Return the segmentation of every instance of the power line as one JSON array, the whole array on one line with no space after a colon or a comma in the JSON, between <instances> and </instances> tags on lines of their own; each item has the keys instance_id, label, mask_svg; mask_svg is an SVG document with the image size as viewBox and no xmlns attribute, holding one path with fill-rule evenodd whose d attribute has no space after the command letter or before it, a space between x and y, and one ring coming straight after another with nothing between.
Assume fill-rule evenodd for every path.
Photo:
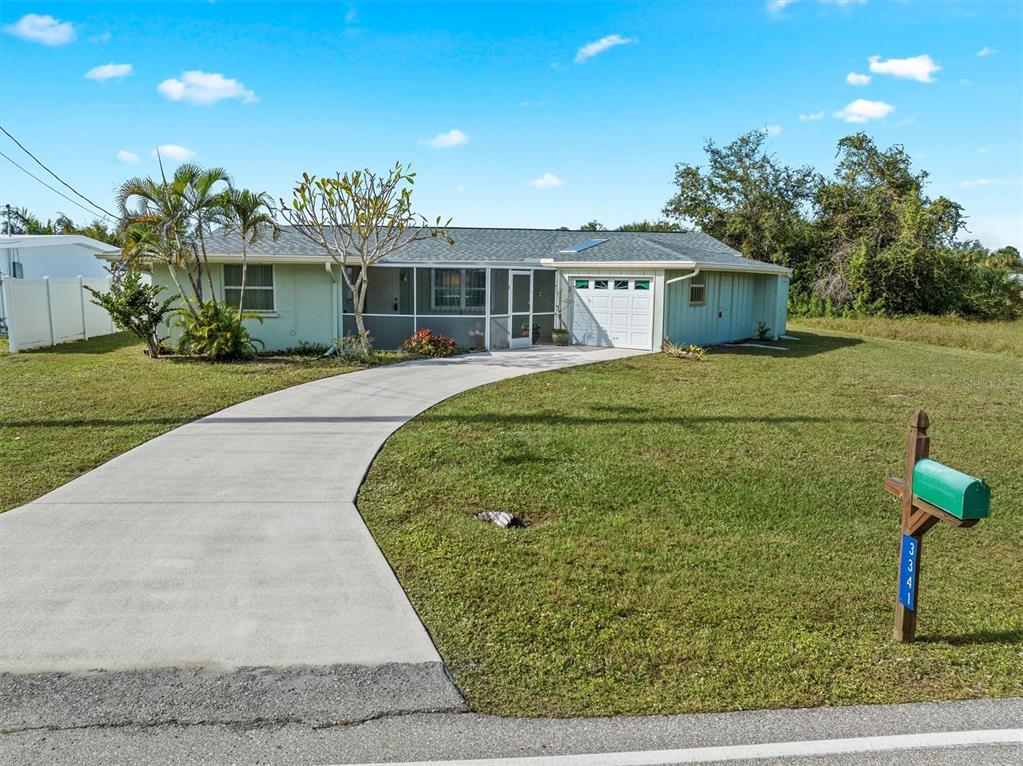
<instances>
[{"instance_id":1,"label":"power line","mask_svg":"<svg viewBox=\"0 0 1023 766\"><path fill-rule=\"evenodd\" d=\"M0 126L0 130L12 140L41 167L62 184L83 200L113 219L117 219L117 216L91 200L77 190L61 178L29 150L12 134L7 129ZM7 158L9 161L13 161Z\"/></svg>"},{"instance_id":2,"label":"power line","mask_svg":"<svg viewBox=\"0 0 1023 766\"><path fill-rule=\"evenodd\" d=\"M79 203L59 190L54 188L44 181L33 174L1 151L0 152L0 157L6 160L26 174L34 179L52 191L83 210L91 215L96 216L95 211L89 209ZM116 225L118 220L109 218L105 215L101 215L101 217Z\"/></svg>"}]
</instances>

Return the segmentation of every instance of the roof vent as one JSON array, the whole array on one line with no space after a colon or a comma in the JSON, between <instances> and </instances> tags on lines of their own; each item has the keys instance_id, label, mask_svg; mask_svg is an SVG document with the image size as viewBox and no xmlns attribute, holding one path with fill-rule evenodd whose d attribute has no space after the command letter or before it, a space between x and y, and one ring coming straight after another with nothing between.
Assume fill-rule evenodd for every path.
<instances>
[{"instance_id":1,"label":"roof vent","mask_svg":"<svg viewBox=\"0 0 1023 766\"><path fill-rule=\"evenodd\" d=\"M590 239L574 245L568 248L559 251L560 254L574 254L601 244L607 241L605 237L604 239Z\"/></svg>"}]
</instances>

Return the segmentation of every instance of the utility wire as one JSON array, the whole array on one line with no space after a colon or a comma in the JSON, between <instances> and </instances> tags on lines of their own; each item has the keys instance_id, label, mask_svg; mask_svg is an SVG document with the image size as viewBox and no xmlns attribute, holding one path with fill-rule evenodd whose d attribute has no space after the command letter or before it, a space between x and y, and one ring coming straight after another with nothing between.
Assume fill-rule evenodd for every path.
<instances>
[{"instance_id":1,"label":"utility wire","mask_svg":"<svg viewBox=\"0 0 1023 766\"><path fill-rule=\"evenodd\" d=\"M89 209L79 203L59 190L53 187L23 167L0 150L0 157L6 160L26 174L34 179L52 191L91 215L96 216L95 211ZM99 217L101 217L116 225L118 223L116 219L110 219L105 214Z\"/></svg>"},{"instance_id":2,"label":"utility wire","mask_svg":"<svg viewBox=\"0 0 1023 766\"><path fill-rule=\"evenodd\" d=\"M113 219L117 220L119 217L112 213L101 206L95 203L62 179L29 150L13 135L5 128L0 125L0 130L5 134L27 154L41 167L62 184L83 200ZM10 158L6 158L10 161L13 162Z\"/></svg>"}]
</instances>

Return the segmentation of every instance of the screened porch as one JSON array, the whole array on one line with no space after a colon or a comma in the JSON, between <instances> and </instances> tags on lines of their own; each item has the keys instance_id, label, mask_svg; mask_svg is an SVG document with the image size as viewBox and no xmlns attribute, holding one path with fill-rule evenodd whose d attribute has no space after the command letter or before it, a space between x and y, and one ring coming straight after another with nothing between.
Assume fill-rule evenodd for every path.
<instances>
[{"instance_id":1,"label":"screened porch","mask_svg":"<svg viewBox=\"0 0 1023 766\"><path fill-rule=\"evenodd\" d=\"M364 321L377 349L395 349L415 331L426 328L452 338L463 348L496 350L550 342L557 304L555 270L530 268L407 267L381 266L370 267ZM356 332L351 293L342 281L342 321L345 335Z\"/></svg>"}]
</instances>

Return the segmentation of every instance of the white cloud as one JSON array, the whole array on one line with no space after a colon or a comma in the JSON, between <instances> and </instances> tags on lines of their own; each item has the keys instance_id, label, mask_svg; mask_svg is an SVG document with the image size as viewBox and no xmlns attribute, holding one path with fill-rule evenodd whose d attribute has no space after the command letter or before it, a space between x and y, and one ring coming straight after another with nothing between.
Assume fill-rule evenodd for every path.
<instances>
[{"instance_id":1,"label":"white cloud","mask_svg":"<svg viewBox=\"0 0 1023 766\"><path fill-rule=\"evenodd\" d=\"M988 46L984 46L975 54L979 57L984 57L996 54L998 52L997 49L992 48Z\"/></svg>"},{"instance_id":2,"label":"white cloud","mask_svg":"<svg viewBox=\"0 0 1023 766\"><path fill-rule=\"evenodd\" d=\"M89 42L94 43L109 43L112 37L110 31L105 31L105 32L89 37Z\"/></svg>"},{"instance_id":3,"label":"white cloud","mask_svg":"<svg viewBox=\"0 0 1023 766\"><path fill-rule=\"evenodd\" d=\"M198 70L191 70L183 73L180 79L173 78L165 80L157 86L157 90L171 101L183 101L194 104L211 105L223 99L238 99L246 103L251 103L258 100L254 92L245 88L244 84L234 78L227 78L219 73L208 73Z\"/></svg>"},{"instance_id":4,"label":"white cloud","mask_svg":"<svg viewBox=\"0 0 1023 766\"><path fill-rule=\"evenodd\" d=\"M622 36L617 34L611 34L600 39L589 43L581 47L577 52L575 58L575 63L582 63L613 47L635 43L636 39Z\"/></svg>"},{"instance_id":5,"label":"white cloud","mask_svg":"<svg viewBox=\"0 0 1023 766\"><path fill-rule=\"evenodd\" d=\"M447 149L452 148L466 144L469 140L469 135L458 129L453 129L448 131L440 133L429 139L424 139L420 140L420 144L436 149Z\"/></svg>"},{"instance_id":6,"label":"white cloud","mask_svg":"<svg viewBox=\"0 0 1023 766\"><path fill-rule=\"evenodd\" d=\"M542 100L536 101L527 101L529 100L521 102L521 106L524 108L536 108L544 106L546 102Z\"/></svg>"},{"instance_id":7,"label":"white cloud","mask_svg":"<svg viewBox=\"0 0 1023 766\"><path fill-rule=\"evenodd\" d=\"M140 159L138 155L130 151L122 149L117 152L116 157L119 162L126 164L134 164L138 163Z\"/></svg>"},{"instance_id":8,"label":"white cloud","mask_svg":"<svg viewBox=\"0 0 1023 766\"><path fill-rule=\"evenodd\" d=\"M806 114L800 114L798 118L802 121L819 121L823 119L826 115L825 110Z\"/></svg>"},{"instance_id":9,"label":"white cloud","mask_svg":"<svg viewBox=\"0 0 1023 766\"><path fill-rule=\"evenodd\" d=\"M882 101L874 101L863 99L858 99L846 105L842 110L834 113L835 117L849 123L864 123L869 121L883 118L895 110L895 107Z\"/></svg>"},{"instance_id":10,"label":"white cloud","mask_svg":"<svg viewBox=\"0 0 1023 766\"><path fill-rule=\"evenodd\" d=\"M563 186L563 181L555 175L549 172L545 172L543 175L530 181L529 185L535 188L541 189L550 188L554 188Z\"/></svg>"},{"instance_id":11,"label":"white cloud","mask_svg":"<svg viewBox=\"0 0 1023 766\"><path fill-rule=\"evenodd\" d=\"M765 4L767 10L771 13L779 13L783 10L795 0L767 0Z\"/></svg>"},{"instance_id":12,"label":"white cloud","mask_svg":"<svg viewBox=\"0 0 1023 766\"><path fill-rule=\"evenodd\" d=\"M972 81L966 78L960 78L958 83L962 86L968 86L972 85Z\"/></svg>"},{"instance_id":13,"label":"white cloud","mask_svg":"<svg viewBox=\"0 0 1023 766\"><path fill-rule=\"evenodd\" d=\"M1008 179L1000 178L978 178L961 182L961 186L968 188L975 187L998 186L1008 185L1012 182Z\"/></svg>"},{"instance_id":14,"label":"white cloud","mask_svg":"<svg viewBox=\"0 0 1023 766\"><path fill-rule=\"evenodd\" d=\"M867 0L819 0L823 4L833 4L838 6L843 7L851 5L856 5L865 4Z\"/></svg>"},{"instance_id":15,"label":"white cloud","mask_svg":"<svg viewBox=\"0 0 1023 766\"><path fill-rule=\"evenodd\" d=\"M871 81L871 76L869 75L853 72L849 72L845 78L847 83L854 86L863 86L868 85Z\"/></svg>"},{"instance_id":16,"label":"white cloud","mask_svg":"<svg viewBox=\"0 0 1023 766\"><path fill-rule=\"evenodd\" d=\"M60 46L74 41L76 34L72 22L62 22L52 16L29 13L25 15L15 23L7 26L6 31L12 35L28 41L53 46Z\"/></svg>"},{"instance_id":17,"label":"white cloud","mask_svg":"<svg viewBox=\"0 0 1023 766\"><path fill-rule=\"evenodd\" d=\"M186 161L195 157L195 152L188 148L180 145L172 144L165 144L158 147L153 153L154 158L158 155L162 158L179 161Z\"/></svg>"},{"instance_id":18,"label":"white cloud","mask_svg":"<svg viewBox=\"0 0 1023 766\"><path fill-rule=\"evenodd\" d=\"M782 131L782 126L779 124L768 124L763 128L769 136L775 136L779 135Z\"/></svg>"},{"instance_id":19,"label":"white cloud","mask_svg":"<svg viewBox=\"0 0 1023 766\"><path fill-rule=\"evenodd\" d=\"M909 79L921 82L929 83L934 81L932 75L941 69L928 54L902 59L892 59L882 60L880 56L871 56L869 60L869 70L877 74L886 74L902 79Z\"/></svg>"},{"instance_id":20,"label":"white cloud","mask_svg":"<svg viewBox=\"0 0 1023 766\"><path fill-rule=\"evenodd\" d=\"M99 80L100 81L110 79L120 79L126 76L133 74L133 66L130 64L118 64L111 63L103 65L97 66L88 71L84 76L85 79Z\"/></svg>"}]
</instances>

